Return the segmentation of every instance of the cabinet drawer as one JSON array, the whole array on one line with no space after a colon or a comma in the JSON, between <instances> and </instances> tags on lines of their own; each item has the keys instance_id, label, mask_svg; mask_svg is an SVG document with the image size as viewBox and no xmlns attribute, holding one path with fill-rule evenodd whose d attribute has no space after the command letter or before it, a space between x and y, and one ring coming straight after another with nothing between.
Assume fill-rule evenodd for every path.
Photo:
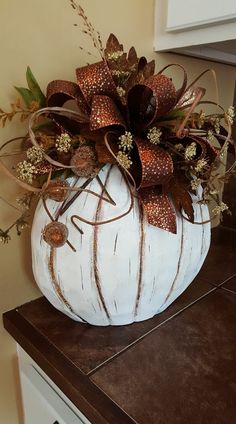
<instances>
[{"instance_id":1,"label":"cabinet drawer","mask_svg":"<svg viewBox=\"0 0 236 424\"><path fill-rule=\"evenodd\" d=\"M65 395L57 386L32 359L18 344L17 346L18 358L21 384L24 415L24 424L91 424L90 422L83 414Z\"/></svg>"},{"instance_id":2,"label":"cabinet drawer","mask_svg":"<svg viewBox=\"0 0 236 424\"><path fill-rule=\"evenodd\" d=\"M85 421L73 411L54 389L32 365L29 365L21 371L21 377L22 395L24 407L24 424L84 424L89 421Z\"/></svg>"}]
</instances>

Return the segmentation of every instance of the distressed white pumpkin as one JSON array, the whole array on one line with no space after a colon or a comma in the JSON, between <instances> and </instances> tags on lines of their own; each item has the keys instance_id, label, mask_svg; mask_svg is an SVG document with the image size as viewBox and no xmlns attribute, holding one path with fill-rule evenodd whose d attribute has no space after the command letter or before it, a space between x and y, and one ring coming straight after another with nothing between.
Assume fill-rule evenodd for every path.
<instances>
[{"instance_id":1,"label":"distressed white pumpkin","mask_svg":"<svg viewBox=\"0 0 236 424\"><path fill-rule=\"evenodd\" d=\"M116 204L112 205L88 193L81 193L59 221L66 224L69 230L69 241L76 249L75 253L67 244L59 248L52 248L43 240L42 231L50 221L41 200L39 203L35 215L32 231L32 254L34 275L37 283L42 292L55 307L73 319L79 321L85 321L94 325L121 325L147 319L164 310L185 290L200 270L207 253L210 242L210 224L198 225L191 224L180 216L177 217L177 234L173 234L148 224L142 217L137 199L131 212L122 218L107 224L93 226L78 220L74 222L84 231L82 236L70 220L73 215L79 215L91 221L100 221L116 217L126 211L130 204L130 193L124 177L117 167L108 165L100 171L99 175ZM194 204L195 220L201 222L209 218L208 210L205 205ZM47 206L54 218L60 204L48 199ZM87 188L100 194L102 189L95 178ZM81 178L77 184L80 187L85 180Z\"/></svg>"}]
</instances>

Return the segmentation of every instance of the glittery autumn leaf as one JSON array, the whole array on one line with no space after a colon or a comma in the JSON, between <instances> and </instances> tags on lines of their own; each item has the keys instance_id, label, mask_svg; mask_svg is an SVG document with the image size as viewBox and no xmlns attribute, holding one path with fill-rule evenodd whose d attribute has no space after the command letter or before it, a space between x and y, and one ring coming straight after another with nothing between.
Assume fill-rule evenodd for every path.
<instances>
[{"instance_id":1,"label":"glittery autumn leaf","mask_svg":"<svg viewBox=\"0 0 236 424\"><path fill-rule=\"evenodd\" d=\"M130 65L131 66L135 66L138 62L137 52L136 51L134 47L131 47L128 53L127 60Z\"/></svg>"},{"instance_id":2,"label":"glittery autumn leaf","mask_svg":"<svg viewBox=\"0 0 236 424\"><path fill-rule=\"evenodd\" d=\"M118 39L117 38L114 34L111 33L107 41L105 51L104 49L106 59L111 60L116 60L123 55L124 51L123 49L123 45L119 43Z\"/></svg>"},{"instance_id":3,"label":"glittery autumn leaf","mask_svg":"<svg viewBox=\"0 0 236 424\"><path fill-rule=\"evenodd\" d=\"M147 62L147 59L144 57L140 57L142 58L139 58L135 67L127 80L125 84L125 88L127 92L136 84L140 84L144 82L147 78L151 77L154 73L155 67L155 62L153 59L151 62Z\"/></svg>"},{"instance_id":4,"label":"glittery autumn leaf","mask_svg":"<svg viewBox=\"0 0 236 424\"><path fill-rule=\"evenodd\" d=\"M183 210L186 214L189 220L192 222L194 221L194 212L192 204L192 199L189 193L189 190L187 185L187 181L183 181L183 176L178 174L177 173L168 183L168 193L171 194L176 209L180 212Z\"/></svg>"},{"instance_id":5,"label":"glittery autumn leaf","mask_svg":"<svg viewBox=\"0 0 236 424\"><path fill-rule=\"evenodd\" d=\"M122 92L122 98L125 94L125 86L130 77L137 71L139 60L135 48L132 46L128 53L124 52L123 46L118 40L114 34L110 34L106 44L106 47L104 51L106 60L109 67L111 71L112 76L120 92L118 90L119 96Z\"/></svg>"},{"instance_id":6,"label":"glittery autumn leaf","mask_svg":"<svg viewBox=\"0 0 236 424\"><path fill-rule=\"evenodd\" d=\"M116 160L111 154L103 143L99 142L97 142L96 145L96 150L98 158L99 163L107 163L116 164L117 161ZM117 144L118 143L114 142L113 145L110 141L110 145L113 151L118 153Z\"/></svg>"}]
</instances>

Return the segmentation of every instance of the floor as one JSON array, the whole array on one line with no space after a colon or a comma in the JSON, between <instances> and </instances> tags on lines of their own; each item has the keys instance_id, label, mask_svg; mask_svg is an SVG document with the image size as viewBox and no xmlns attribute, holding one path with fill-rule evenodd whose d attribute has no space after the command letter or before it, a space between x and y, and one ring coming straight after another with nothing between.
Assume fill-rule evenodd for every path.
<instances>
[{"instance_id":1,"label":"floor","mask_svg":"<svg viewBox=\"0 0 236 424\"><path fill-rule=\"evenodd\" d=\"M36 360L41 357L40 365L48 374L53 376L55 382L80 409L80 396L85 397L97 412L108 417L104 422L114 424L136 423L141 424L236 424L236 248L235 244L236 230L219 227L212 231L212 241L210 250L203 267L196 279L189 287L167 310L151 319L130 325L118 327L96 327L84 324L78 324L54 309L45 298L40 298L22 306L6 314L5 321L6 328L32 357L37 353ZM76 393L71 397L71 386ZM89 407L84 413L89 417ZM94 423L100 422L97 417Z\"/></svg>"}]
</instances>

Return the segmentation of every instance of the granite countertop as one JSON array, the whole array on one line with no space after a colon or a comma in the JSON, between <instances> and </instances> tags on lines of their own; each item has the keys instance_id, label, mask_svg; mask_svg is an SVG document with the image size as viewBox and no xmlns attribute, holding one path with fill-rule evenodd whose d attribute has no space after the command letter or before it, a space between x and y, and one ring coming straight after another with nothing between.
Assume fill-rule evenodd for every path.
<instances>
[{"instance_id":1,"label":"granite countertop","mask_svg":"<svg viewBox=\"0 0 236 424\"><path fill-rule=\"evenodd\" d=\"M211 248L202 270L187 290L164 312L147 321L119 327L95 327L74 322L53 308L44 297L35 300L4 314L4 324L6 329L69 398L87 417L94 424L124 424L128 423L149 424L228 424L236 422L236 249L234 241L236 234L235 230L218 228L213 231Z\"/></svg>"}]
</instances>

